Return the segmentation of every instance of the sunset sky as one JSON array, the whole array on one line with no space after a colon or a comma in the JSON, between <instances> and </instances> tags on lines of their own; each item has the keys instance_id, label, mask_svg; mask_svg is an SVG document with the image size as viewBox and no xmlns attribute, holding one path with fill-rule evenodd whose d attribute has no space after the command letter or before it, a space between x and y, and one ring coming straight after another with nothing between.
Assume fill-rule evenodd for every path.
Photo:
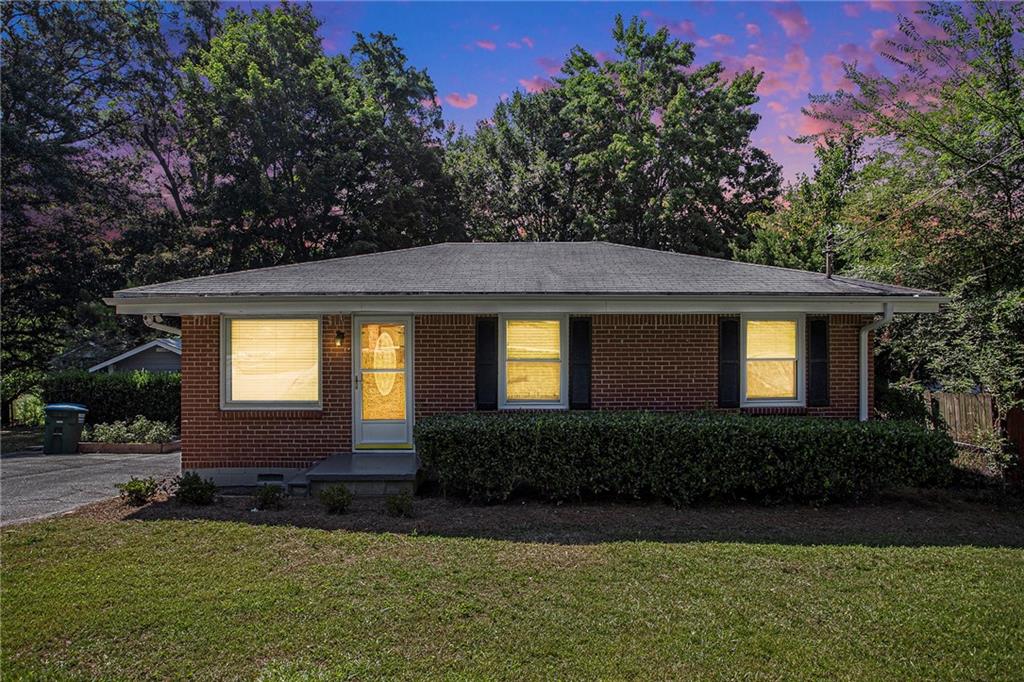
<instances>
[{"instance_id":1,"label":"sunset sky","mask_svg":"<svg viewBox=\"0 0 1024 682\"><path fill-rule=\"evenodd\" d=\"M516 89L531 91L548 86L571 48L578 44L601 57L612 53L611 29L615 15L640 16L656 27L666 26L676 38L695 43L698 62L718 60L733 70L752 66L765 72L756 109L763 117L753 140L782 164L787 180L812 168L811 148L791 142L788 137L814 131L816 122L799 113L809 94L834 90L842 84L842 63L856 61L861 68L887 70L878 52L886 39L894 35L898 14L911 15L920 4L875 0L868 2L800 3L788 2L668 3L644 2L534 3L361 3L313 2L315 13L325 22L320 32L329 55L349 49L354 31L395 33L414 66L427 69L436 84L446 119L471 130L479 120L488 118L496 101Z\"/></svg>"}]
</instances>

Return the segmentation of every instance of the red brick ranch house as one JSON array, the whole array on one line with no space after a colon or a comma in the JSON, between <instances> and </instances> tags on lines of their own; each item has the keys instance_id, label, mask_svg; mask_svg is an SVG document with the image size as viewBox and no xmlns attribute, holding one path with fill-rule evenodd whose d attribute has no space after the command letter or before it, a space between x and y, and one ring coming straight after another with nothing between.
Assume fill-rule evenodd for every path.
<instances>
[{"instance_id":1,"label":"red brick ranch house","mask_svg":"<svg viewBox=\"0 0 1024 682\"><path fill-rule=\"evenodd\" d=\"M195 278L118 291L108 300L120 313L144 315L149 325L176 333L159 316L180 316L182 391L181 419L182 467L212 478L220 485L254 485L261 482L363 481L386 489L412 479L416 469L413 421L436 413L481 410L727 410L868 420L873 399L871 333L902 312L935 312L946 299L935 293L843 277L595 242L585 243L453 243Z\"/></svg>"}]
</instances>

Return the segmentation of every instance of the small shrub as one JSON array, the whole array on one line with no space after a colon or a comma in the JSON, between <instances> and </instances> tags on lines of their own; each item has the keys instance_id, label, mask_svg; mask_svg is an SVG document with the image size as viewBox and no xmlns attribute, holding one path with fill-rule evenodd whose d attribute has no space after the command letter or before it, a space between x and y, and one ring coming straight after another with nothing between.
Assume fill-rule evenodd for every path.
<instances>
[{"instance_id":1,"label":"small shrub","mask_svg":"<svg viewBox=\"0 0 1024 682\"><path fill-rule=\"evenodd\" d=\"M256 509L263 510L278 510L284 508L284 500L285 494L284 490L281 486L268 484L264 484L263 486L259 487L254 495L254 501Z\"/></svg>"},{"instance_id":2,"label":"small shrub","mask_svg":"<svg viewBox=\"0 0 1024 682\"><path fill-rule=\"evenodd\" d=\"M875 400L876 417L885 420L904 420L911 421L920 425L931 425L937 415L933 415L924 395L924 389L920 384L901 382L879 387Z\"/></svg>"},{"instance_id":3,"label":"small shrub","mask_svg":"<svg viewBox=\"0 0 1024 682\"><path fill-rule=\"evenodd\" d=\"M176 487L175 497L180 504L203 506L214 503L216 493L216 486L211 479L203 479L197 472L187 472L173 479Z\"/></svg>"},{"instance_id":4,"label":"small shrub","mask_svg":"<svg viewBox=\"0 0 1024 682\"><path fill-rule=\"evenodd\" d=\"M344 485L334 485L322 489L319 494L319 498L328 513L333 514L341 514L347 511L352 501L353 496L350 490Z\"/></svg>"},{"instance_id":5,"label":"small shrub","mask_svg":"<svg viewBox=\"0 0 1024 682\"><path fill-rule=\"evenodd\" d=\"M142 415L138 415L131 421L116 421L109 423L101 423L86 429L83 433L83 439L87 441L106 443L167 443L174 439L174 431L171 425L160 421L151 420Z\"/></svg>"},{"instance_id":6,"label":"small shrub","mask_svg":"<svg viewBox=\"0 0 1024 682\"><path fill-rule=\"evenodd\" d=\"M116 487L120 492L120 496L123 501L133 506L140 506L148 502L156 493L158 489L158 485L154 477L140 478L131 477L128 482L117 484Z\"/></svg>"},{"instance_id":7,"label":"small shrub","mask_svg":"<svg viewBox=\"0 0 1024 682\"><path fill-rule=\"evenodd\" d=\"M413 515L413 497L407 492L403 492L387 497L385 501L385 510L388 515L395 517L411 518Z\"/></svg>"},{"instance_id":8,"label":"small shrub","mask_svg":"<svg viewBox=\"0 0 1024 682\"><path fill-rule=\"evenodd\" d=\"M862 422L791 416L757 416L703 413L608 412L462 414L431 417L416 421L416 448L425 468L447 492L485 503L502 502L517 492L555 501L611 496L627 499L663 500L677 506L711 500L744 500L766 503L819 503L857 499L888 487L933 485L949 481L956 448L945 432L902 420Z\"/></svg>"},{"instance_id":9,"label":"small shrub","mask_svg":"<svg viewBox=\"0 0 1024 682\"><path fill-rule=\"evenodd\" d=\"M45 422L45 417L44 404L38 393L26 393L14 400L13 407L13 423L28 426L42 426Z\"/></svg>"}]
</instances>

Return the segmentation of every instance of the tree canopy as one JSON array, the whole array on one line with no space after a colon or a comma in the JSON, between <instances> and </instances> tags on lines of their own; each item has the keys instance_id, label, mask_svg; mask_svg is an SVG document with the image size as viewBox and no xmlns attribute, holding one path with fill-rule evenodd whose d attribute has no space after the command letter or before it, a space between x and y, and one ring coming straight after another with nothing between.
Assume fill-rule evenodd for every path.
<instances>
[{"instance_id":1,"label":"tree canopy","mask_svg":"<svg viewBox=\"0 0 1024 682\"><path fill-rule=\"evenodd\" d=\"M981 388L995 393L1001 411L1024 401L1024 295L1018 261L1024 250L1024 33L1024 4L975 3L969 6L939 3L900 20L901 36L889 42L885 54L901 75L889 77L861 72L852 64L846 70L854 89L813 97L810 112L846 131L819 142L819 172L796 183L779 212L752 216L757 237L742 257L770 264L817 266L825 227L835 224L839 266L848 274L951 293L953 302L941 315L903 316L882 335L880 365L893 378L904 377L961 389ZM853 140L872 151L843 159L844 140ZM827 212L815 196L831 196L837 200ZM829 179L837 173L844 178L837 186Z\"/></svg>"},{"instance_id":2,"label":"tree canopy","mask_svg":"<svg viewBox=\"0 0 1024 682\"><path fill-rule=\"evenodd\" d=\"M497 105L490 119L454 143L447 159L460 189L469 236L486 240L604 240L659 249L728 257L731 242L746 243L750 234L744 218L751 212L765 208L779 194L780 168L749 140L760 118L751 110L761 76L749 70L729 79L718 61L697 68L692 44L672 39L664 28L650 34L642 20L617 18L613 32L616 57L602 62L581 47L572 49L551 89L530 94L518 93Z\"/></svg>"},{"instance_id":3,"label":"tree canopy","mask_svg":"<svg viewBox=\"0 0 1024 682\"><path fill-rule=\"evenodd\" d=\"M935 4L900 20L901 35L883 51L891 66L883 74L847 66L848 90L812 97L807 112L835 126L817 144L815 171L782 191L779 166L750 140L760 120L753 110L761 75L751 70L731 75L718 61L700 65L691 44L620 16L612 28L616 54L607 60L576 46L547 90L514 93L471 132L446 128L434 83L426 71L409 63L395 35L356 35L346 54L325 54L311 7L288 3L241 12L208 0L177 4L146 0L46 3L13 0L1 5L4 74L0 82L3 320L1 358L7 387L28 385L7 372L44 370L56 354L87 341L126 345L150 334L134 319L117 317L99 300L116 288L182 277L454 240L606 240L640 246L820 270L825 233L835 233L838 272L952 293L953 302L941 316L904 317L882 334L879 366L885 377L993 390L1002 410L1024 399L1024 295L1016 262L1024 248L1024 4Z\"/></svg>"}]
</instances>

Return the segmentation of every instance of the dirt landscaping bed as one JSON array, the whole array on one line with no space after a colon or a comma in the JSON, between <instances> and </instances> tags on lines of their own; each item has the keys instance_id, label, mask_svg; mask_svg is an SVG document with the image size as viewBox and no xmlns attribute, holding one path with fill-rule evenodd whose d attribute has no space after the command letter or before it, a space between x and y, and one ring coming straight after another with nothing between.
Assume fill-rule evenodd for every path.
<instances>
[{"instance_id":1,"label":"dirt landscaping bed","mask_svg":"<svg viewBox=\"0 0 1024 682\"><path fill-rule=\"evenodd\" d=\"M289 497L284 510L254 510L252 497L244 495L221 496L216 504L206 507L183 506L164 496L138 509L113 499L80 508L74 515L99 520L211 520L364 532L385 532L464 537L481 537L513 541L576 544L631 540L674 542L716 541L800 544L923 545L966 545L1024 547L1024 501L986 491L935 491L907 490L860 504L817 508L802 506L770 507L738 505L677 509L659 504L600 503L558 504L524 501L492 506L472 505L440 497L416 497L413 518L398 518L386 515L383 499L356 498L347 514L329 516L315 498Z\"/></svg>"}]
</instances>

